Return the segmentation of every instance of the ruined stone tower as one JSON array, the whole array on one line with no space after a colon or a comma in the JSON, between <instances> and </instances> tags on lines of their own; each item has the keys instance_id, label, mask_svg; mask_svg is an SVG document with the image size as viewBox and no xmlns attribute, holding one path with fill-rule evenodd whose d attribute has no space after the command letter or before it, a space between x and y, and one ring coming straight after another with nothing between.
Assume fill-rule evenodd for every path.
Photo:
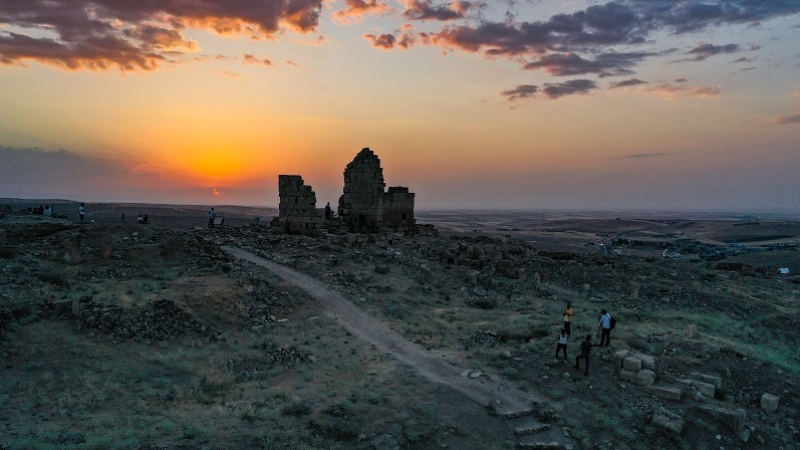
<instances>
[{"instance_id":1,"label":"ruined stone tower","mask_svg":"<svg viewBox=\"0 0 800 450\"><path fill-rule=\"evenodd\" d=\"M339 200L338 214L343 222L350 231L363 232L376 232L383 228L392 228L398 231L412 231L415 225L414 212L414 195L405 187L390 187L388 192L384 192L385 184L379 158L368 148L364 148L345 169L343 194Z\"/></svg>"},{"instance_id":2,"label":"ruined stone tower","mask_svg":"<svg viewBox=\"0 0 800 450\"><path fill-rule=\"evenodd\" d=\"M279 175L279 217L273 222L273 226L280 226L285 232L295 234L308 234L319 233L321 229L334 230L341 228L352 232L371 233L389 230L393 231L406 232L415 230L414 205L415 194L409 192L408 187L391 187L386 191L380 160L369 148L364 148L345 169L343 194L339 199L338 218L325 219L322 210L316 209L316 195L310 186L305 185L301 175Z\"/></svg>"},{"instance_id":3,"label":"ruined stone tower","mask_svg":"<svg viewBox=\"0 0 800 450\"><path fill-rule=\"evenodd\" d=\"M279 221L281 226L287 232L292 233L301 232L308 229L316 228L320 221L316 209L316 197L315 193L310 186L305 185L301 176L297 175L279 175L279 195L280 199L279 208Z\"/></svg>"}]
</instances>

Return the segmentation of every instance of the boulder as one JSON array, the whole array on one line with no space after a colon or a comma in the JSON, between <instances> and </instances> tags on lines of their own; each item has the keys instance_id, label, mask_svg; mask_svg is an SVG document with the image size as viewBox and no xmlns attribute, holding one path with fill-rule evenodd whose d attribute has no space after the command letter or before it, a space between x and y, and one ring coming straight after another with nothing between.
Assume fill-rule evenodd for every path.
<instances>
[{"instance_id":1,"label":"boulder","mask_svg":"<svg viewBox=\"0 0 800 450\"><path fill-rule=\"evenodd\" d=\"M655 410L652 417L651 424L662 433L667 436L675 438L681 434L684 423L683 418L677 414L671 412L662 407Z\"/></svg>"},{"instance_id":2,"label":"boulder","mask_svg":"<svg viewBox=\"0 0 800 450\"><path fill-rule=\"evenodd\" d=\"M376 265L374 270L375 270L376 273L383 274L388 274L390 270L389 266L381 265Z\"/></svg>"},{"instance_id":3,"label":"boulder","mask_svg":"<svg viewBox=\"0 0 800 450\"><path fill-rule=\"evenodd\" d=\"M646 369L639 371L636 375L636 379L635 383L639 386L650 386L654 384L656 378L656 374L651 370Z\"/></svg>"},{"instance_id":4,"label":"boulder","mask_svg":"<svg viewBox=\"0 0 800 450\"><path fill-rule=\"evenodd\" d=\"M778 409L780 398L774 394L764 393L761 398L761 408L764 412L769 413L774 413Z\"/></svg>"},{"instance_id":5,"label":"boulder","mask_svg":"<svg viewBox=\"0 0 800 450\"><path fill-rule=\"evenodd\" d=\"M632 371L637 372L642 370L642 363L640 359L634 357L625 357L622 361L622 366L624 370Z\"/></svg>"}]
</instances>

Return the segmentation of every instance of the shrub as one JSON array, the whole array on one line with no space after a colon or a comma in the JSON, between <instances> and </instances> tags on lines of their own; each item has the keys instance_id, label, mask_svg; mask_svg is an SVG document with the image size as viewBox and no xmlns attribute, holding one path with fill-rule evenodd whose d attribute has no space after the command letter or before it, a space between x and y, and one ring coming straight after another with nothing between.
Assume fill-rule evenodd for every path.
<instances>
[{"instance_id":1,"label":"shrub","mask_svg":"<svg viewBox=\"0 0 800 450\"><path fill-rule=\"evenodd\" d=\"M61 275L56 273L50 272L44 272L37 274L37 278L45 282L61 287L68 288L70 283Z\"/></svg>"},{"instance_id":2,"label":"shrub","mask_svg":"<svg viewBox=\"0 0 800 450\"><path fill-rule=\"evenodd\" d=\"M307 415L311 414L312 410L310 406L306 402L302 401L295 401L284 407L281 411L281 415L286 416L294 416L298 417Z\"/></svg>"},{"instance_id":3,"label":"shrub","mask_svg":"<svg viewBox=\"0 0 800 450\"><path fill-rule=\"evenodd\" d=\"M309 429L293 429L289 430L283 429L274 429L266 432L258 439L259 447L265 450L273 450L277 449L288 450L335 450L340 448L336 443L328 442L324 439L318 436L313 435Z\"/></svg>"}]
</instances>

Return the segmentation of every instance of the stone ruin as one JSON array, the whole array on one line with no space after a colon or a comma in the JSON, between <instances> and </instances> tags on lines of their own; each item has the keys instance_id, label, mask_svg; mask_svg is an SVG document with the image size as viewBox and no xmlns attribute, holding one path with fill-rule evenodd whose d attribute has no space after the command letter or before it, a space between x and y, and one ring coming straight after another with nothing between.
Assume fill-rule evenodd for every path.
<instances>
[{"instance_id":1,"label":"stone ruin","mask_svg":"<svg viewBox=\"0 0 800 450\"><path fill-rule=\"evenodd\" d=\"M384 191L385 184L379 158L368 148L364 148L345 169L343 194L339 199L338 213L349 231L362 232L376 232L383 228L392 228L398 231L412 231L415 223L414 214L414 200L415 194L409 192L408 187L389 187L388 191Z\"/></svg>"},{"instance_id":2,"label":"stone ruin","mask_svg":"<svg viewBox=\"0 0 800 450\"><path fill-rule=\"evenodd\" d=\"M316 196L311 187L305 185L300 175L279 175L280 208L277 224L288 233L307 233L320 228L341 228L349 232L368 233L377 233L389 230L396 232L410 232L415 230L414 205L415 194L410 192L407 187L390 187L386 191L383 173L378 156L368 148L363 148L344 170L344 187L338 203L338 217L332 220L325 220L323 210L316 207Z\"/></svg>"},{"instance_id":3,"label":"stone ruin","mask_svg":"<svg viewBox=\"0 0 800 450\"><path fill-rule=\"evenodd\" d=\"M316 197L315 193L310 186L305 185L301 176L297 175L279 175L279 221L282 228L288 233L301 233L307 230L316 228L323 222L318 216L316 208Z\"/></svg>"}]
</instances>

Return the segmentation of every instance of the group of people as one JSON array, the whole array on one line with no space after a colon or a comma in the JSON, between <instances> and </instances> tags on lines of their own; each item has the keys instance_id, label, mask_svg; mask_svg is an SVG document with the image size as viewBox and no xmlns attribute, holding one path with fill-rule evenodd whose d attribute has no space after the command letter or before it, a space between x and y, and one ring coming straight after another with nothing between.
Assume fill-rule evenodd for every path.
<instances>
[{"instance_id":1,"label":"group of people","mask_svg":"<svg viewBox=\"0 0 800 450\"><path fill-rule=\"evenodd\" d=\"M567 303L566 309L563 314L563 326L557 338L557 345L555 358L558 359L559 355L563 353L563 361L568 362L567 351L567 347L568 341L571 335L571 327L573 320L573 309L571 303ZM610 331L614 328L615 322L610 314L607 310L603 309L600 314L599 321L600 346L610 346ZM592 347L592 334L587 334L580 344L580 353L576 358L574 367L580 371L580 361L583 360L585 368L585 375L588 375L589 365L589 358Z\"/></svg>"},{"instance_id":2,"label":"group of people","mask_svg":"<svg viewBox=\"0 0 800 450\"><path fill-rule=\"evenodd\" d=\"M47 205L41 206L43 205L39 205L39 207L29 208L28 207L29 212L33 215L37 215L52 216L53 214L53 206Z\"/></svg>"}]
</instances>

